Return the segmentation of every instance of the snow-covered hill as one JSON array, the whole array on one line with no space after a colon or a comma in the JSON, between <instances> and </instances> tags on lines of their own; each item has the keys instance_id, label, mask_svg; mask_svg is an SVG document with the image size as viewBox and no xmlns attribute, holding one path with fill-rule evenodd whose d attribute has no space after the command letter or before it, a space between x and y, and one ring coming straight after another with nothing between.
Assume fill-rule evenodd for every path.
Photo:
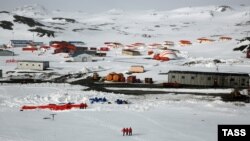
<instances>
[{"instance_id":1,"label":"snow-covered hill","mask_svg":"<svg viewBox=\"0 0 250 141\"><path fill-rule=\"evenodd\" d=\"M56 11L49 12L43 7L39 5L28 5L16 9L9 14L1 13L1 20L5 20L13 22L13 15L16 14L32 18L42 23L46 26L45 29L54 31L56 32L56 36L55 40L84 40L84 41L94 45L101 44L105 41L111 40L114 41L126 42L143 41L148 42L159 41L163 41L167 39L174 40L185 39L194 40L197 38L205 36L222 35L229 35L238 38L245 36L245 32L249 26L245 24L249 18L249 11L250 7L235 7L233 8L225 6L190 7L182 8L169 11L159 11L155 10L127 12L122 10L112 9L106 12L100 13L90 14L79 12L68 12ZM28 33L30 28L22 24L16 23L14 21L14 36L11 31L7 31L0 28L1 33L1 42L7 42L10 38L20 39L20 37L24 39L29 39L32 37L32 33ZM47 41L52 40L46 37L42 38L37 37L36 40ZM144 34L149 34L152 38L148 39L141 36ZM69 19L76 22L69 22L64 19ZM93 41L92 36L96 36ZM189 34L191 30L193 34ZM26 32L26 36L22 34Z\"/></svg>"},{"instance_id":2,"label":"snow-covered hill","mask_svg":"<svg viewBox=\"0 0 250 141\"><path fill-rule=\"evenodd\" d=\"M48 10L43 6L38 4L33 4L35 5L26 5L19 7L15 8L12 12L12 13L23 16L32 17L41 17L45 16L49 14Z\"/></svg>"}]
</instances>

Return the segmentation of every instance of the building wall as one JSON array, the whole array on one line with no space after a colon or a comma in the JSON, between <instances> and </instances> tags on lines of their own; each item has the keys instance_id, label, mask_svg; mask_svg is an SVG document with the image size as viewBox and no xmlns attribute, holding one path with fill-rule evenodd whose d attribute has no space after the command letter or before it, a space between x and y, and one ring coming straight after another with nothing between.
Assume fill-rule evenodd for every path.
<instances>
[{"instance_id":1,"label":"building wall","mask_svg":"<svg viewBox=\"0 0 250 141\"><path fill-rule=\"evenodd\" d=\"M0 50L0 56L14 56L14 52L13 52L6 50Z\"/></svg>"},{"instance_id":2,"label":"building wall","mask_svg":"<svg viewBox=\"0 0 250 141\"><path fill-rule=\"evenodd\" d=\"M131 66L131 68L129 70L130 72L135 73L143 73L144 71L144 67L142 66Z\"/></svg>"},{"instance_id":3,"label":"building wall","mask_svg":"<svg viewBox=\"0 0 250 141\"><path fill-rule=\"evenodd\" d=\"M129 55L133 56L140 55L140 53L136 51L134 51L122 50L122 54L125 55Z\"/></svg>"},{"instance_id":4,"label":"building wall","mask_svg":"<svg viewBox=\"0 0 250 141\"><path fill-rule=\"evenodd\" d=\"M207 87L215 86L222 87L248 87L249 85L249 76L239 76L232 74L225 75L211 74L207 74L187 73L175 73L170 72L168 75L168 78L169 82L174 83L178 83L186 85L202 86Z\"/></svg>"},{"instance_id":5,"label":"building wall","mask_svg":"<svg viewBox=\"0 0 250 141\"><path fill-rule=\"evenodd\" d=\"M49 63L47 62L18 62L17 67L19 69L24 69L39 70L44 70L49 67Z\"/></svg>"},{"instance_id":6,"label":"building wall","mask_svg":"<svg viewBox=\"0 0 250 141\"><path fill-rule=\"evenodd\" d=\"M92 61L92 57L89 55L79 55L75 57L74 56L74 61L79 62L91 62Z\"/></svg>"}]
</instances>

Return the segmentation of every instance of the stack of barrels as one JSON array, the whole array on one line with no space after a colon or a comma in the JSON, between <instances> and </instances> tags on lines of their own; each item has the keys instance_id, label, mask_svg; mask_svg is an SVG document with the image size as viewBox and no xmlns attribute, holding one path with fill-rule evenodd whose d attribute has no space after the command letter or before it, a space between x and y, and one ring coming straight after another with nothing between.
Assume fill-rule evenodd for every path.
<instances>
[{"instance_id":1,"label":"stack of barrels","mask_svg":"<svg viewBox=\"0 0 250 141\"><path fill-rule=\"evenodd\" d=\"M148 53L148 55L152 55L154 52L155 51L149 50Z\"/></svg>"},{"instance_id":2,"label":"stack of barrels","mask_svg":"<svg viewBox=\"0 0 250 141\"><path fill-rule=\"evenodd\" d=\"M136 76L135 76L131 75L133 76L128 76L127 78L127 82L130 83L136 83Z\"/></svg>"},{"instance_id":3,"label":"stack of barrels","mask_svg":"<svg viewBox=\"0 0 250 141\"><path fill-rule=\"evenodd\" d=\"M145 83L150 84L154 83L153 82L153 79L151 78L145 78Z\"/></svg>"},{"instance_id":4,"label":"stack of barrels","mask_svg":"<svg viewBox=\"0 0 250 141\"><path fill-rule=\"evenodd\" d=\"M106 81L120 82L125 82L125 78L123 74L122 73L118 73L112 72L113 73L109 73L106 77Z\"/></svg>"}]
</instances>

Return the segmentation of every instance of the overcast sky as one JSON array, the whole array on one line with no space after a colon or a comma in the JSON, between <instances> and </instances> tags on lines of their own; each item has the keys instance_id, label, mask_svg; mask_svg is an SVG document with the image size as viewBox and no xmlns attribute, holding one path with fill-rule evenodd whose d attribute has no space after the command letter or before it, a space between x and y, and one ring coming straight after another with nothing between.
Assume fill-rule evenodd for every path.
<instances>
[{"instance_id":1,"label":"overcast sky","mask_svg":"<svg viewBox=\"0 0 250 141\"><path fill-rule=\"evenodd\" d=\"M118 9L129 10L147 10L151 9L162 10L168 10L182 7L193 6L217 5L221 5L238 6L241 4L250 5L250 0L0 0L0 10L8 10L8 11L12 10L17 7L24 5L33 4L39 4L43 6L49 10L53 10L57 9L69 11L78 11L80 10L86 12L97 12L106 11L114 8Z\"/></svg>"}]
</instances>

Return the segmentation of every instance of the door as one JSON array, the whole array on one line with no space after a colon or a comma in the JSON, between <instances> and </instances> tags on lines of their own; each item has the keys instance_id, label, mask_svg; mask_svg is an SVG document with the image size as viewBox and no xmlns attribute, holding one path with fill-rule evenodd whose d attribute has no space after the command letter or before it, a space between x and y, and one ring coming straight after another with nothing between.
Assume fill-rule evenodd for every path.
<instances>
[{"instance_id":1,"label":"door","mask_svg":"<svg viewBox=\"0 0 250 141\"><path fill-rule=\"evenodd\" d=\"M216 77L214 80L214 85L212 86L217 87L218 87L218 79Z\"/></svg>"}]
</instances>

